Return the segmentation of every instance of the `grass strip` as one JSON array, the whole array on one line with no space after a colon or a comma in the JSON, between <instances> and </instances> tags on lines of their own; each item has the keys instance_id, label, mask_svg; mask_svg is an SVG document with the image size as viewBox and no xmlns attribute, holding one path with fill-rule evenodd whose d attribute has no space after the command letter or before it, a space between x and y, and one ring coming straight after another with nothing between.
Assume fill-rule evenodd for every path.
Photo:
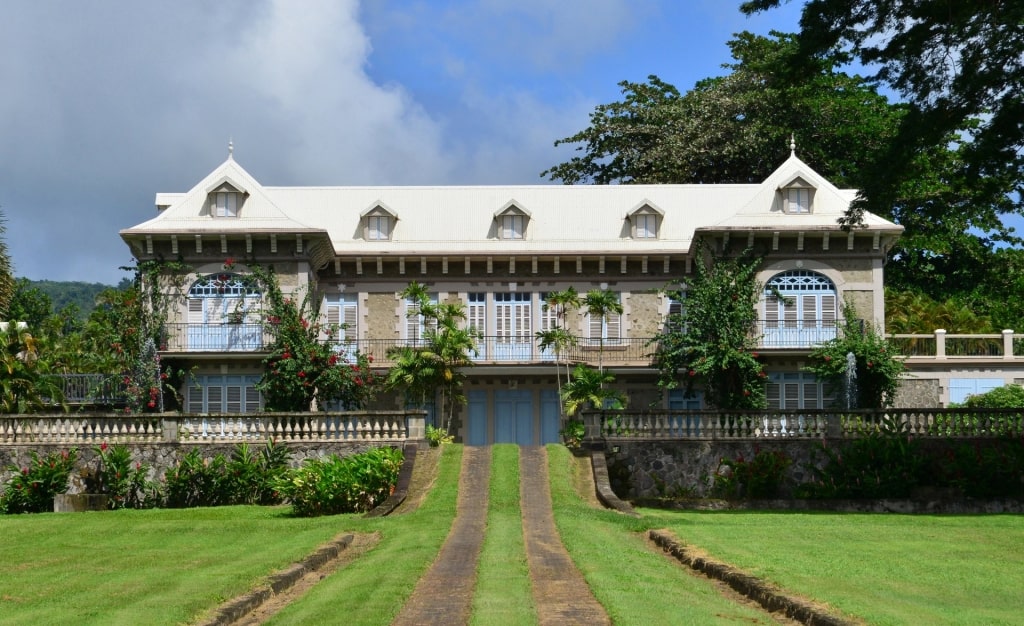
<instances>
[{"instance_id":1,"label":"grass strip","mask_svg":"<svg viewBox=\"0 0 1024 626\"><path fill-rule=\"evenodd\" d=\"M849 514L754 512L670 512L645 510L641 513L659 519L683 541L790 591L824 602L873 624L1019 624L1021 617L1020 591L1024 586L1024 517L1017 515L943 515Z\"/></svg>"},{"instance_id":2,"label":"grass strip","mask_svg":"<svg viewBox=\"0 0 1024 626\"><path fill-rule=\"evenodd\" d=\"M338 535L342 530L339 518L291 518L288 507L237 507L133 511L129 510L73 514L0 515L0 624L52 624L73 621L77 624L175 624L185 622L226 599L251 589L271 572L283 568L311 553L316 547Z\"/></svg>"},{"instance_id":3,"label":"grass strip","mask_svg":"<svg viewBox=\"0 0 1024 626\"><path fill-rule=\"evenodd\" d=\"M520 497L519 446L511 444L501 444L493 446L489 493L490 497L487 524L487 532L478 563L477 582L471 623L478 626L516 624L526 625L537 623L524 541Z\"/></svg>"},{"instance_id":4,"label":"grass strip","mask_svg":"<svg viewBox=\"0 0 1024 626\"><path fill-rule=\"evenodd\" d=\"M564 446L548 445L550 479L555 520L563 542L597 598L616 625L760 623L766 621L764 612L727 600L710 581L696 576L648 546L642 533L652 527L651 520L634 518L610 511L591 507L583 502L574 488L574 473L582 467Z\"/></svg>"},{"instance_id":5,"label":"grass strip","mask_svg":"<svg viewBox=\"0 0 1024 626\"><path fill-rule=\"evenodd\" d=\"M463 449L462 445L444 445L442 449L437 482L417 510L407 514L374 519L348 518L344 519L345 529L354 532L381 532L381 539L377 545L355 561L324 579L301 598L288 605L269 620L267 624L313 624L344 623L349 626L390 624L414 590L417 582L434 560L450 530L456 512L458 484Z\"/></svg>"}]
</instances>

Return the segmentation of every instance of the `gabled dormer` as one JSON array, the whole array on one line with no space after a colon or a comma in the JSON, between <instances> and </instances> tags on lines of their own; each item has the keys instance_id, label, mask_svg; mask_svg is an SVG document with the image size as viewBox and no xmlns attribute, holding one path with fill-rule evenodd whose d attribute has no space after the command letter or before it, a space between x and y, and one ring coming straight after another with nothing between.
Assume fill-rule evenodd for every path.
<instances>
[{"instance_id":1,"label":"gabled dormer","mask_svg":"<svg viewBox=\"0 0 1024 626\"><path fill-rule=\"evenodd\" d=\"M397 213L381 202L377 202L361 213L361 227L364 239L368 241L390 241L398 219Z\"/></svg>"},{"instance_id":2,"label":"gabled dormer","mask_svg":"<svg viewBox=\"0 0 1024 626\"><path fill-rule=\"evenodd\" d=\"M494 218L497 228L497 238L504 240L524 240L531 216L530 212L519 206L515 200L511 200L494 213Z\"/></svg>"},{"instance_id":3,"label":"gabled dormer","mask_svg":"<svg viewBox=\"0 0 1024 626\"><path fill-rule=\"evenodd\" d=\"M237 218L240 214L246 199L249 194L243 185L228 176L223 176L206 188L207 194L207 205L208 215L217 218Z\"/></svg>"},{"instance_id":4,"label":"gabled dormer","mask_svg":"<svg viewBox=\"0 0 1024 626\"><path fill-rule=\"evenodd\" d=\"M644 240L657 239L659 236L659 230L664 216L664 212L651 202L644 200L627 214L626 218L630 223L630 238Z\"/></svg>"},{"instance_id":5,"label":"gabled dormer","mask_svg":"<svg viewBox=\"0 0 1024 626\"><path fill-rule=\"evenodd\" d=\"M799 174L789 179L778 187L778 198L782 212L789 214L809 214L813 212L813 204L816 187Z\"/></svg>"}]
</instances>

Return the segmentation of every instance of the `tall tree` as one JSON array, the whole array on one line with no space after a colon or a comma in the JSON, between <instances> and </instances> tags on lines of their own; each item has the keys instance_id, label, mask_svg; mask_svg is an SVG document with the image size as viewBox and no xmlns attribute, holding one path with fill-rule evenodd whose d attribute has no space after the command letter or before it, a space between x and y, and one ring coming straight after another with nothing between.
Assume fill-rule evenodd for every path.
<instances>
[{"instance_id":1,"label":"tall tree","mask_svg":"<svg viewBox=\"0 0 1024 626\"><path fill-rule=\"evenodd\" d=\"M692 396L698 383L702 384L709 404L720 409L764 408L766 404L764 372L756 351L758 338L749 332L757 323L757 304L763 287L755 278L761 260L748 251L734 257L711 258L704 245L699 244L692 278L680 282L677 288L667 290L669 297L684 303L681 313L669 317L666 332L659 337L655 346L654 361L660 372L659 385L667 389L682 387L688 396Z\"/></svg>"},{"instance_id":2,"label":"tall tree","mask_svg":"<svg viewBox=\"0 0 1024 626\"><path fill-rule=\"evenodd\" d=\"M4 214L0 211L0 320L6 319L8 306L14 294L15 286L13 275L13 270L6 243L5 238L6 231Z\"/></svg>"},{"instance_id":3,"label":"tall tree","mask_svg":"<svg viewBox=\"0 0 1024 626\"><path fill-rule=\"evenodd\" d=\"M599 343L599 370L603 375L603 359L605 340L604 328L609 316L622 314L624 310L618 293L607 290L594 289L587 292L581 302L586 307L592 325L596 322L602 327L598 335Z\"/></svg>"},{"instance_id":4,"label":"tall tree","mask_svg":"<svg viewBox=\"0 0 1024 626\"><path fill-rule=\"evenodd\" d=\"M805 4L801 18L800 53L790 58L790 66L796 73L822 54L849 54L868 67L878 68L874 78L898 91L910 103L909 114L903 118L896 140L872 164L872 177L865 181L863 202L856 203L849 219L856 223L860 211L896 195L903 182L914 175L914 156L955 136L960 141L963 177L969 181L984 179L1007 196L1007 211L1022 212L1024 205L1024 115L1024 6L1019 0L989 0L981 2L958 2L947 0L810 0ZM780 6L784 0L748 0L740 9L749 14Z\"/></svg>"}]
</instances>

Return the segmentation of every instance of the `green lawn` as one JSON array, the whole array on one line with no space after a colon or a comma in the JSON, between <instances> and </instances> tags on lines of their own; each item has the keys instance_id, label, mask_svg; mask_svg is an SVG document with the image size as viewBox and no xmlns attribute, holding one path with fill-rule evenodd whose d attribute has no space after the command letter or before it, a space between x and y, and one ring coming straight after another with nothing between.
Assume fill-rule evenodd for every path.
<instances>
[{"instance_id":1,"label":"green lawn","mask_svg":"<svg viewBox=\"0 0 1024 626\"><path fill-rule=\"evenodd\" d=\"M580 465L563 447L548 446L555 519L565 543L600 602L618 624L684 623L766 623L765 615L725 600L713 586L645 545L644 530L668 527L683 541L785 588L875 624L1021 624L1020 600L1024 582L1024 516L923 516L733 512L729 513L644 511L641 520L589 507L572 487ZM455 511L462 446L444 446L436 484L418 510L404 515L368 520L349 515L309 519L288 518L286 508L233 507L206 509L0 516L0 624L46 624L73 621L80 624L176 624L193 620L221 602L259 583L268 573L286 566L342 532L379 532L381 540L357 560L327 578L273 619L274 624L336 623L389 624L447 537ZM488 532L481 555L474 608L475 624L530 623L534 618L519 519L517 447L494 446Z\"/></svg>"},{"instance_id":2,"label":"green lawn","mask_svg":"<svg viewBox=\"0 0 1024 626\"><path fill-rule=\"evenodd\" d=\"M1024 618L1024 515L956 516L723 512L691 512L667 514L659 511L643 511L659 519L685 543L697 546L720 559L797 593L827 603L872 624L1022 624Z\"/></svg>"}]
</instances>

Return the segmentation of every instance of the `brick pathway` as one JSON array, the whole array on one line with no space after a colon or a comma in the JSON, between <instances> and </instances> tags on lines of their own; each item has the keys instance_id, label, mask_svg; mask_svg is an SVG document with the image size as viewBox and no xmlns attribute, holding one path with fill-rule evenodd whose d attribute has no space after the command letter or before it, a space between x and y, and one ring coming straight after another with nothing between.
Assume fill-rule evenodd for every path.
<instances>
[{"instance_id":1,"label":"brick pathway","mask_svg":"<svg viewBox=\"0 0 1024 626\"><path fill-rule=\"evenodd\" d=\"M530 446L520 448L521 503L526 551L539 623L545 625L587 624L592 625L611 624L603 608L596 600L563 545L554 522L549 485L546 450L542 447Z\"/></svg>"},{"instance_id":2,"label":"brick pathway","mask_svg":"<svg viewBox=\"0 0 1024 626\"><path fill-rule=\"evenodd\" d=\"M455 625L468 623L471 612L477 563L485 532L489 494L491 447L468 447L464 448L460 475L456 517L444 545L434 563L419 581L411 597L393 624L398 626L436 624Z\"/></svg>"}]
</instances>

